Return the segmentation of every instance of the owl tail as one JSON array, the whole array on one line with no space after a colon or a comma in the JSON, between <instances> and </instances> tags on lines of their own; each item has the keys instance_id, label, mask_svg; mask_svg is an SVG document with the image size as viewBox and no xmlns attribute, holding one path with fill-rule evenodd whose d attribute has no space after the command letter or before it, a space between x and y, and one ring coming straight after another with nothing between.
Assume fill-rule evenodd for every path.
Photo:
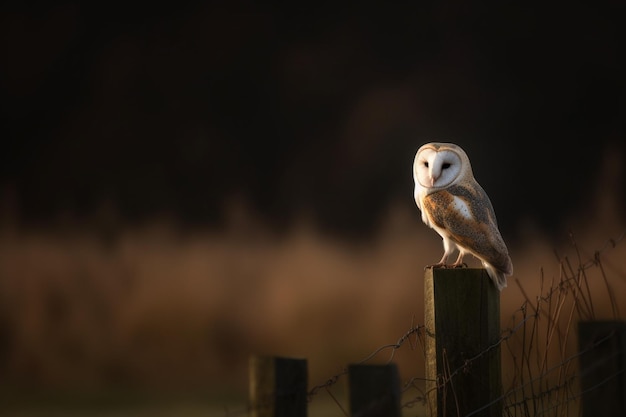
<instances>
[{"instance_id":1,"label":"owl tail","mask_svg":"<svg viewBox=\"0 0 626 417\"><path fill-rule=\"evenodd\" d=\"M495 268L491 265L483 261L483 266L484 266L489 276L494 283L497 289L500 291L507 286L507 277L505 273Z\"/></svg>"}]
</instances>

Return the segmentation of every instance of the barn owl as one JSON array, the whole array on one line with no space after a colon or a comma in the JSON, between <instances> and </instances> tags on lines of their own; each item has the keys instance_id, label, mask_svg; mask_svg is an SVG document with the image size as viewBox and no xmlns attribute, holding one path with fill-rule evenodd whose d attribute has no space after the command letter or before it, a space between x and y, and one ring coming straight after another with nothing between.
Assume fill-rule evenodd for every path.
<instances>
[{"instance_id":1,"label":"barn owl","mask_svg":"<svg viewBox=\"0 0 626 417\"><path fill-rule=\"evenodd\" d=\"M498 229L495 214L491 203L486 193L474 178L468 155L458 146L451 143L429 143L422 146L417 152L413 163L414 197L424 223L435 230L443 239L444 254L439 262L430 267L461 267L464 255L470 253L480 260L493 282L500 291L507 286L507 277L513 274L513 267L505 244ZM447 259L456 248L460 252L454 264L447 265Z\"/></svg>"}]
</instances>

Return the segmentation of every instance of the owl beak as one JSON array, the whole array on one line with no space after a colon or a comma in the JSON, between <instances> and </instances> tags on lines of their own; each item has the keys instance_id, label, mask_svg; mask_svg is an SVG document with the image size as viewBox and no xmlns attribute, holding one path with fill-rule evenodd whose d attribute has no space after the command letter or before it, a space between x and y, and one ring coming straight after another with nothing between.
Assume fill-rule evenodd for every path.
<instances>
[{"instance_id":1,"label":"owl beak","mask_svg":"<svg viewBox=\"0 0 626 417\"><path fill-rule=\"evenodd\" d=\"M434 185L434 183L438 177L436 176L430 176L430 186L433 187Z\"/></svg>"}]
</instances>

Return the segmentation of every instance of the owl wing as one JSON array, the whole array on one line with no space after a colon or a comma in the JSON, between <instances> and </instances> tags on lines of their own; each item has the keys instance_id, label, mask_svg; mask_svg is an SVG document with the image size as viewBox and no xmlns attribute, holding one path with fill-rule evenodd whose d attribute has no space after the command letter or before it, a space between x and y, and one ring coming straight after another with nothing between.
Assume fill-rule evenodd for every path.
<instances>
[{"instance_id":1,"label":"owl wing","mask_svg":"<svg viewBox=\"0 0 626 417\"><path fill-rule=\"evenodd\" d=\"M456 185L429 194L422 200L423 208L428 214L430 222L446 233L448 238L455 242L460 247L508 275L512 274L512 264L505 244L498 229L495 214L491 203L487 195L480 185L474 182L471 186Z\"/></svg>"}]
</instances>

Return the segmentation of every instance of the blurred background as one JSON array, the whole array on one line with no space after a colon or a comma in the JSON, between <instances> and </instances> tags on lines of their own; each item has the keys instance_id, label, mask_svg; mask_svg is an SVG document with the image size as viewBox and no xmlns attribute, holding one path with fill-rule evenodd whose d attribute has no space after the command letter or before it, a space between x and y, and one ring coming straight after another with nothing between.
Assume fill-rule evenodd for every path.
<instances>
[{"instance_id":1,"label":"blurred background","mask_svg":"<svg viewBox=\"0 0 626 417\"><path fill-rule=\"evenodd\" d=\"M571 232L589 254L625 229L626 184L624 3L569 3L566 8L550 5L447 2L416 2L409 6L316 4L260 6L253 2L239 1L140 6L107 2L8 3L0 6L0 92L2 149L0 153L0 392L6 411L76 407L107 407L113 404L217 404L218 416L228 404L245 404L248 354L265 353L309 358L311 385L319 382L382 345L394 342L414 323L422 323L423 266L441 258L441 239L423 224L413 200L412 161L417 148L429 141L452 141L464 147L472 162L475 176L491 198L515 267L515 277L532 289L537 284L540 270L559 274L555 251L568 251ZM618 255L610 269L623 278L626 269ZM519 307L515 288L502 293ZM407 361L405 375L417 372Z\"/></svg>"}]
</instances>

